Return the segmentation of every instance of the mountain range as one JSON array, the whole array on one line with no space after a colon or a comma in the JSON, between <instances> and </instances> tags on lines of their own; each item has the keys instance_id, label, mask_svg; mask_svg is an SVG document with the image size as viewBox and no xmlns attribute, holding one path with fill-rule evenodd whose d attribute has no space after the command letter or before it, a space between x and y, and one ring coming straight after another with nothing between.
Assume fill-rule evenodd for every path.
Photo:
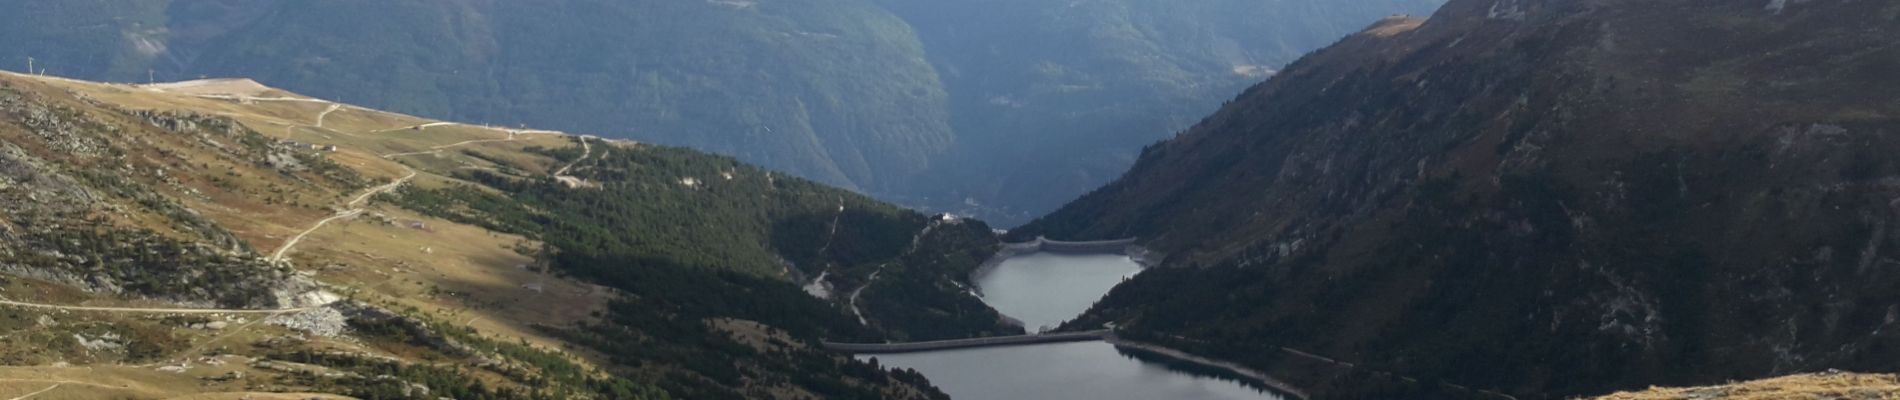
<instances>
[{"instance_id":1,"label":"mountain range","mask_svg":"<svg viewBox=\"0 0 1900 400\"><path fill-rule=\"evenodd\" d=\"M490 0L406 1L77 0L0 2L0 59L14 69L33 63L55 75L122 83L240 76L312 96L414 115L508 126L526 125L702 149L916 207L979 215L1007 227L1025 221L1111 179L1133 161L1136 149L1189 125L1239 90L1268 76L1286 62L1391 13L1427 13L1440 0L1234 0L1179 2L1155 0L918 1L914 0L494 1Z\"/></svg>"}]
</instances>

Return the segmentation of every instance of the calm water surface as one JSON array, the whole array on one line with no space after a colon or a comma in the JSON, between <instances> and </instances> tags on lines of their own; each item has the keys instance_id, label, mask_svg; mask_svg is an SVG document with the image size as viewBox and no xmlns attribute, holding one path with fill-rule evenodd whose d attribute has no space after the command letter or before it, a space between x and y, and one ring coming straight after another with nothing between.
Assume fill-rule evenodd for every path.
<instances>
[{"instance_id":1,"label":"calm water surface","mask_svg":"<svg viewBox=\"0 0 1900 400\"><path fill-rule=\"evenodd\" d=\"M1083 313L1117 284L1139 272L1142 268L1126 256L1116 255L1067 255L1047 253L1035 253L1010 258L991 272L977 278L976 283L983 295L984 301L1003 314L1019 319L1032 333L1043 327L1052 328Z\"/></svg>"},{"instance_id":2,"label":"calm water surface","mask_svg":"<svg viewBox=\"0 0 1900 400\"><path fill-rule=\"evenodd\" d=\"M976 400L1048 399L1052 400L1249 399L1276 399L1280 397L1229 380L1185 373L1123 355L1113 346L1099 341L865 356L861 359L877 358L882 365L916 369L955 399ZM1139 272L1141 267L1123 255L1065 255L1039 253L1012 258L976 281L987 303L1004 314L1020 319L1033 331L1042 325L1052 327L1081 314L1117 283Z\"/></svg>"}]
</instances>

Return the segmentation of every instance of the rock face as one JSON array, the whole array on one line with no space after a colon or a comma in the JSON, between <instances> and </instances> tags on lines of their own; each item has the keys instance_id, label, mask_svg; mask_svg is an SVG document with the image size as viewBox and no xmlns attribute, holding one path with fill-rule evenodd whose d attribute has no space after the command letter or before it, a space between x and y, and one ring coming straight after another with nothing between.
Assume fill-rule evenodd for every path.
<instances>
[{"instance_id":1,"label":"rock face","mask_svg":"<svg viewBox=\"0 0 1900 400\"><path fill-rule=\"evenodd\" d=\"M1890 155L1900 148L1900 105L1889 93L1900 86L1900 50L1892 46L1900 4L1861 1L1751 2L1697 0L1464 0L1451 2L1429 20L1392 19L1296 63L1186 133L1148 149L1127 176L1012 234L1074 240L1143 237L1147 246L1170 255L1163 265L1114 291L1090 319L1275 370L1334 398L1428 392L1439 386L1397 383L1381 389L1375 370L1535 398L1597 393L1656 384L1694 384L1821 368L1894 371L1900 351L1900 247L1900 168ZM1360 369L1311 368L1282 347L1352 363Z\"/></svg>"}]
</instances>

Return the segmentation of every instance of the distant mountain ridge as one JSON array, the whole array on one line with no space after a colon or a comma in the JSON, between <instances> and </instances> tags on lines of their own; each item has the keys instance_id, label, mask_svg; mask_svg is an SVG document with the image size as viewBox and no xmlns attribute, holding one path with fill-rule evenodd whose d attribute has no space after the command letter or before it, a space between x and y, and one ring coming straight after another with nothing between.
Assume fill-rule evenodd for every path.
<instances>
[{"instance_id":1,"label":"distant mountain ridge","mask_svg":"<svg viewBox=\"0 0 1900 400\"><path fill-rule=\"evenodd\" d=\"M1428 11L1442 0L1227 0L1183 3L1159 0L992 0L498 1L493 0L265 2L233 0L78 0L0 2L12 12L0 17L0 60L9 69L24 68L30 56L59 76L127 82L215 77L246 77L309 95L422 116L593 133L706 150L919 207L979 214L1011 226L1105 182L1134 159L1133 150L1178 130L1281 65L1385 14Z\"/></svg>"},{"instance_id":2,"label":"distant mountain ridge","mask_svg":"<svg viewBox=\"0 0 1900 400\"><path fill-rule=\"evenodd\" d=\"M1220 101L1260 81L1298 57L1390 14L1426 14L1443 1L1392 0L1348 1L1253 0L1167 1L1155 0L965 0L951 1L883 0L884 5L912 25L948 90L952 125L960 140L948 159L955 168L935 168L922 181L955 189L924 205L960 210L944 204L975 200L986 218L1009 226L1041 214L1111 180L1131 164L1140 148L1185 128L1219 107Z\"/></svg>"},{"instance_id":3,"label":"distant mountain ridge","mask_svg":"<svg viewBox=\"0 0 1900 400\"><path fill-rule=\"evenodd\" d=\"M1394 18L1303 59L1174 139L1149 147L1126 176L1010 234L1080 240L1136 236L1167 257L1163 264L1113 291L1082 323L1113 322L1133 335L1259 366L1332 398L1487 397L1461 388L1490 390L1523 398L1558 398L1659 385L1695 385L1826 368L1893 372L1900 347L1900 242L1890 231L1900 220L1896 180L1900 106L1887 93L1900 86L1900 49L1893 46L1900 4L1857 1L1786 2L1573 0L1456 0L1426 20ZM1318 355L1359 367L1342 369L1300 354Z\"/></svg>"}]
</instances>

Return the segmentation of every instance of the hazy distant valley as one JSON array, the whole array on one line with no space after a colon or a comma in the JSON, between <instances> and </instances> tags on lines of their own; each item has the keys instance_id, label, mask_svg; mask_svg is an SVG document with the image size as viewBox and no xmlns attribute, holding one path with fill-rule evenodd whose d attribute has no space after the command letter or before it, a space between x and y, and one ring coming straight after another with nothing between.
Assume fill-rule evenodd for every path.
<instances>
[{"instance_id":1,"label":"hazy distant valley","mask_svg":"<svg viewBox=\"0 0 1900 400\"><path fill-rule=\"evenodd\" d=\"M242 77L318 97L432 118L580 132L702 149L915 207L976 215L1008 227L1026 221L1118 176L1134 160L1136 150L1186 127L1286 63L1388 14L1428 14L1441 0L1255 1L1060 0L598 1L263 2L219 0L84 0L51 2L3 2L12 12L0 17L0 59L21 69L29 55L59 76L119 82L171 81L210 77Z\"/></svg>"}]
</instances>

